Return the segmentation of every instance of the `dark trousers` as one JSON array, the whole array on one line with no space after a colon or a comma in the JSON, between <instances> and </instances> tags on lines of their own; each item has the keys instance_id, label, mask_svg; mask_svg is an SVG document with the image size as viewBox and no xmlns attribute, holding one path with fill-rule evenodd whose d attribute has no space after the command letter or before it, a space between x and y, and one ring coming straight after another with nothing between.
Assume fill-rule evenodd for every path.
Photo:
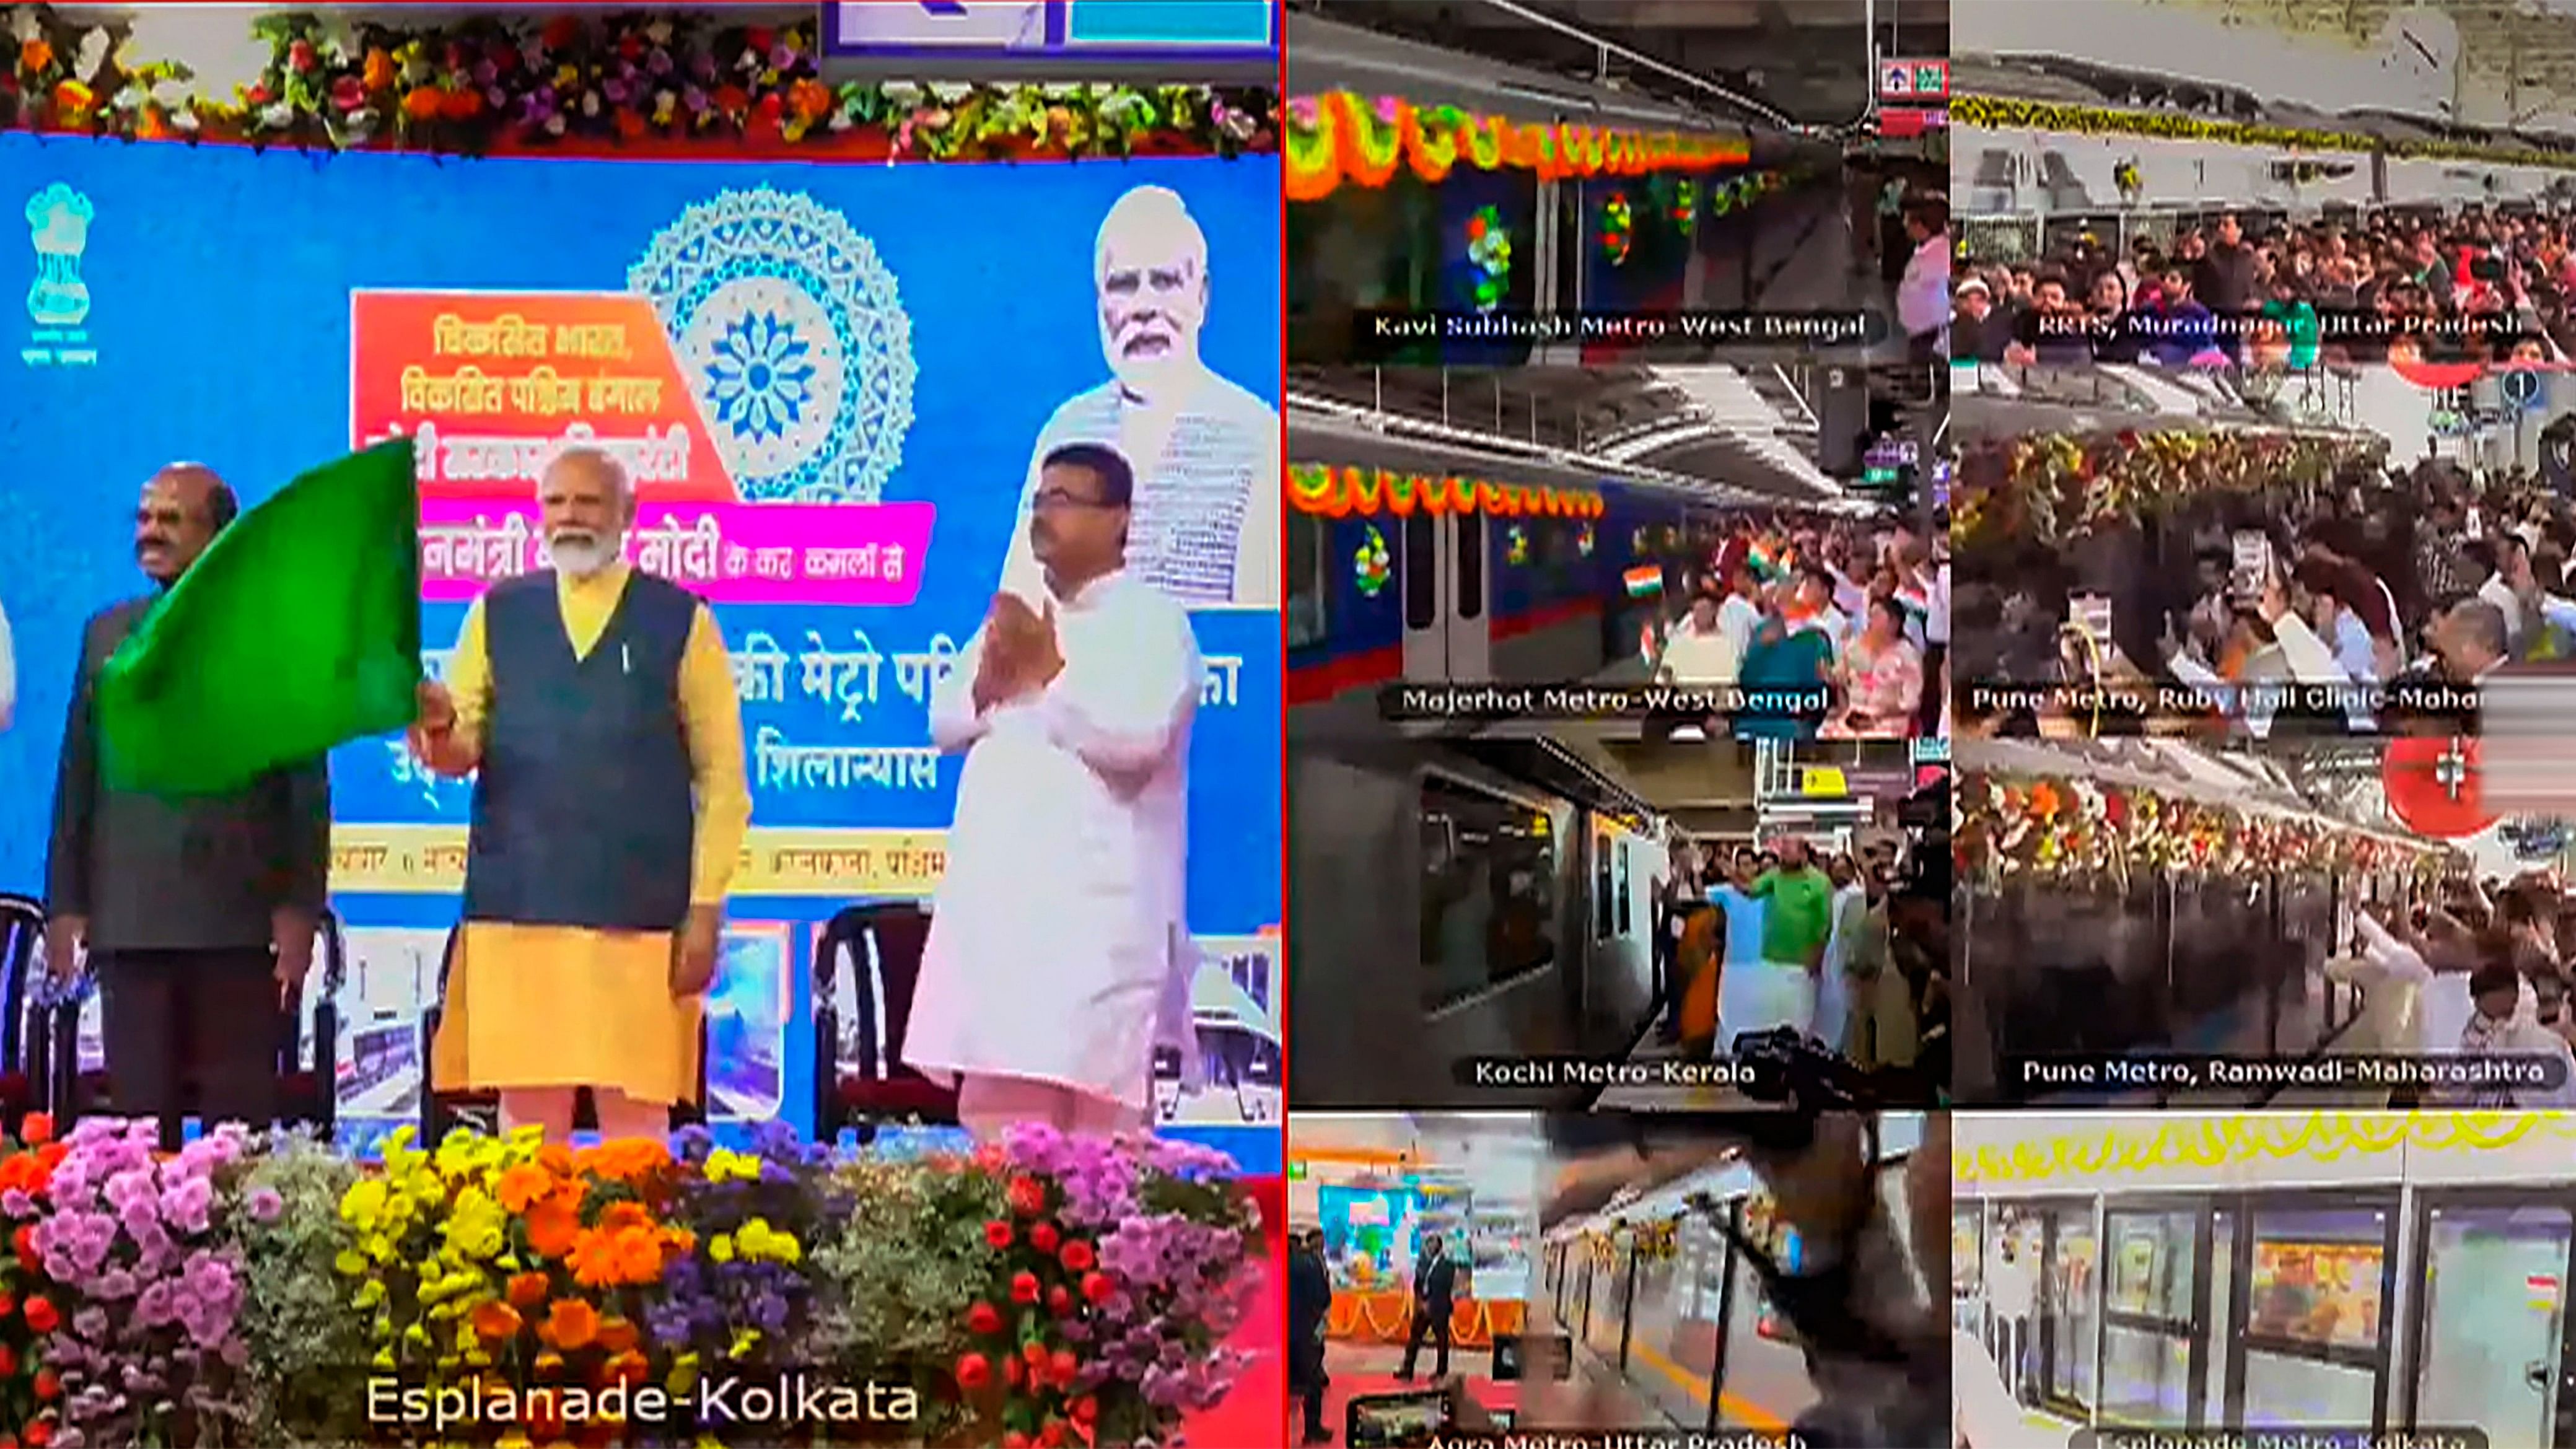
<instances>
[{"instance_id":1,"label":"dark trousers","mask_svg":"<svg viewBox=\"0 0 2576 1449\"><path fill-rule=\"evenodd\" d=\"M1310 1336L1306 1341L1292 1349L1291 1392L1303 1401L1302 1427L1304 1438L1318 1440L1329 1437L1329 1430L1324 1418L1328 1385L1323 1342Z\"/></svg>"},{"instance_id":2,"label":"dark trousers","mask_svg":"<svg viewBox=\"0 0 2576 1449\"><path fill-rule=\"evenodd\" d=\"M1946 656L1946 644L1932 643L1927 646L1923 658L1924 692L1919 703L1918 716L1919 732L1926 737L1938 737L1947 693L1942 686L1940 670Z\"/></svg>"},{"instance_id":3,"label":"dark trousers","mask_svg":"<svg viewBox=\"0 0 2576 1449\"><path fill-rule=\"evenodd\" d=\"M1436 1344L1435 1379L1446 1379L1449 1374L1452 1341L1449 1305L1428 1306L1417 1304L1410 1328L1407 1347L1397 1375L1401 1379L1411 1379L1415 1374L1417 1360L1426 1335L1431 1336Z\"/></svg>"},{"instance_id":4,"label":"dark trousers","mask_svg":"<svg viewBox=\"0 0 2576 1449\"><path fill-rule=\"evenodd\" d=\"M160 1118L165 1142L174 1145L182 1112L191 1105L206 1124L238 1120L262 1128L274 1122L278 1110L280 1054L285 1028L268 948L122 951L103 953L99 972L112 1108L119 1116ZM183 1101L183 1063L197 1088L193 1103Z\"/></svg>"}]
</instances>

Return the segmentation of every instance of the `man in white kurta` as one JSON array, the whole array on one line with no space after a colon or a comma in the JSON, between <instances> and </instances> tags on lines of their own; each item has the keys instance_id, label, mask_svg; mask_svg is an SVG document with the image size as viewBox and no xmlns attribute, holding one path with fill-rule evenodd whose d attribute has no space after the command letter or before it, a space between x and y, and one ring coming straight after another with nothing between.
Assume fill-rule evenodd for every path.
<instances>
[{"instance_id":1,"label":"man in white kurta","mask_svg":"<svg viewBox=\"0 0 2576 1449\"><path fill-rule=\"evenodd\" d=\"M931 730L941 750L965 753L955 817L904 1053L914 1069L959 1084L961 1120L983 1137L1015 1122L1044 1121L1067 1131L1106 1132L1141 1126L1150 1109L1154 1050L1188 1031L1186 970L1196 958L1173 949L1172 932L1184 916L1188 736L1206 677L1185 607L1123 566L1133 477L1119 453L1095 444L1072 444L1045 459L1030 522L1047 594L1036 609L1008 589L933 693Z\"/></svg>"},{"instance_id":2,"label":"man in white kurta","mask_svg":"<svg viewBox=\"0 0 2576 1449\"><path fill-rule=\"evenodd\" d=\"M1026 527L1045 458L1067 443L1103 443L1130 460L1137 473L1127 571L1189 605L1277 608L1283 513L1279 414L1262 398L1206 366L1200 347L1211 292L1208 238L1177 193L1160 186L1141 186L1120 197L1098 229L1094 268L1098 323L1109 380L1062 403L1035 439L1022 502L1021 523L1004 563L1001 587L1037 604L1042 600L1042 570Z\"/></svg>"}]
</instances>

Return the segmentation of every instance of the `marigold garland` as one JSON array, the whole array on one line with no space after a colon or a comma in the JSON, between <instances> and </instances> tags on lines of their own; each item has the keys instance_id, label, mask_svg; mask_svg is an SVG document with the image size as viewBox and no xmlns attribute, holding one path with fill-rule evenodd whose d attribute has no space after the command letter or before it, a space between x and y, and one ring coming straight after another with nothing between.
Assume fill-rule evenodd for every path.
<instances>
[{"instance_id":1,"label":"marigold garland","mask_svg":"<svg viewBox=\"0 0 2576 1449\"><path fill-rule=\"evenodd\" d=\"M1953 1148L1954 1179L1961 1182L2036 1182L2109 1173L2132 1174L2183 1167L2212 1168L2301 1160L2323 1164L2352 1156L2381 1156L2402 1148L2438 1152L2481 1152L2509 1149L2535 1138L2576 1144L2576 1119L2549 1113L2442 1112L2312 1112L2303 1117L2287 1114L2227 1114L2202 1120L2084 1126L2006 1145L1981 1143Z\"/></svg>"},{"instance_id":2,"label":"marigold garland","mask_svg":"<svg viewBox=\"0 0 2576 1449\"><path fill-rule=\"evenodd\" d=\"M388 26L306 14L267 16L252 25L272 54L262 78L228 99L198 93L184 64L128 56L130 25L73 25L42 5L0 8L0 126L134 139L238 139L254 144L336 149L393 148L467 154L544 146L799 148L847 159L1059 159L1098 156L1269 153L1277 148L1277 95L1273 90L1091 83L1012 85L825 82L810 26L714 26L682 14L561 15L540 24L494 15L445 24Z\"/></svg>"},{"instance_id":3,"label":"marigold garland","mask_svg":"<svg viewBox=\"0 0 2576 1449\"><path fill-rule=\"evenodd\" d=\"M1426 183L1438 184L1462 161L1481 170L1511 169L1534 171L1543 179L1604 175L1639 176L1668 171L1699 172L1750 162L1750 139L1742 135L1643 133L1569 124L1522 123L1453 106L1419 106L1397 97L1366 98L1344 91L1292 98L1287 107L1285 194L1290 201L1310 202L1324 198L1344 184L1373 188L1387 186L1401 164Z\"/></svg>"},{"instance_id":4,"label":"marigold garland","mask_svg":"<svg viewBox=\"0 0 2576 1449\"><path fill-rule=\"evenodd\" d=\"M2106 786L2082 778L2004 777L1973 773L1962 776L1952 849L1959 869L1987 878L2034 877L2047 882L2083 879L2125 884L2133 872L2186 871L2225 876L2251 870L2301 869L2338 872L2401 870L2422 878L2438 878L2446 868L2449 853L2439 844L2409 842L2166 795L2149 789Z\"/></svg>"},{"instance_id":5,"label":"marigold garland","mask_svg":"<svg viewBox=\"0 0 2576 1449\"><path fill-rule=\"evenodd\" d=\"M2181 141L2202 141L2271 149L2382 154L2395 158L2473 162L2576 171L2576 152L2448 141L2393 140L2362 134L2198 117L2169 110L2142 111L1991 96L1963 95L1950 99L1951 125L1997 130L2024 129L2098 136L2117 135Z\"/></svg>"},{"instance_id":6,"label":"marigold garland","mask_svg":"<svg viewBox=\"0 0 2576 1449\"><path fill-rule=\"evenodd\" d=\"M2313 488L2328 483L2346 466L2376 465L2385 454L2385 439L2362 440L2272 433L2124 430L2094 435L2048 434L1979 441L1962 452L1954 510L1954 536L1962 548L2003 541L2055 544L2118 522L2133 522L2211 493L2252 494L2279 488Z\"/></svg>"},{"instance_id":7,"label":"marigold garland","mask_svg":"<svg viewBox=\"0 0 2576 1449\"><path fill-rule=\"evenodd\" d=\"M1392 470L1318 464L1293 464L1287 474L1289 502L1301 512L1333 518L1384 513L1406 518L1418 510L1431 514L1482 512L1493 516L1598 518L1607 510L1600 494L1586 490L1503 483L1467 477L1400 473Z\"/></svg>"}]
</instances>

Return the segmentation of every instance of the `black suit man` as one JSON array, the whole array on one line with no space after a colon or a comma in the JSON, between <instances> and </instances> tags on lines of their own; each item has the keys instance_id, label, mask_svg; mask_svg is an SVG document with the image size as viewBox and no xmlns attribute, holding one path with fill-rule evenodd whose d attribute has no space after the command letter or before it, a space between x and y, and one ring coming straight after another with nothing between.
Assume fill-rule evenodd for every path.
<instances>
[{"instance_id":1,"label":"black suit man","mask_svg":"<svg viewBox=\"0 0 2576 1449\"><path fill-rule=\"evenodd\" d=\"M1444 1380L1449 1376L1452 1340L1451 1319L1454 1306L1456 1267L1445 1255L1441 1237L1432 1233L1424 1236L1424 1253L1416 1269L1413 1288L1412 1320L1406 1350L1397 1378L1412 1381L1419 1352L1427 1333L1435 1339L1437 1354L1434 1378Z\"/></svg>"},{"instance_id":2,"label":"black suit man","mask_svg":"<svg viewBox=\"0 0 2576 1449\"><path fill-rule=\"evenodd\" d=\"M1330 1442L1324 1414L1328 1378L1325 1369L1325 1342L1332 1291L1321 1231L1309 1230L1300 1237L1288 1265L1289 1310L1288 1314L1290 1391L1304 1402L1302 1444L1315 1445Z\"/></svg>"},{"instance_id":3,"label":"black suit man","mask_svg":"<svg viewBox=\"0 0 2576 1449\"><path fill-rule=\"evenodd\" d=\"M49 856L47 958L56 979L71 980L86 946L101 985L114 1108L122 1115L160 1117L167 1145L176 1147L181 1106L177 1064L185 1057L196 1064L202 1119L268 1125L275 1117L286 1008L298 999L327 897L329 810L327 764L320 759L272 773L241 791L223 796L165 799L114 790L101 778L95 696L99 672L156 601L150 596L110 606L87 624L59 764ZM238 510L232 490L202 465L173 465L150 480L136 513L135 550L146 575L165 592L191 566Z\"/></svg>"}]
</instances>

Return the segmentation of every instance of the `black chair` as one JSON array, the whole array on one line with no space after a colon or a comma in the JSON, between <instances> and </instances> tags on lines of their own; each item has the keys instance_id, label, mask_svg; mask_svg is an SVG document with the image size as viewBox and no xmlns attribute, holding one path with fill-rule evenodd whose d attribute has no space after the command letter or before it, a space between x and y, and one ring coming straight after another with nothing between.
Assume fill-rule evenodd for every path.
<instances>
[{"instance_id":1,"label":"black chair","mask_svg":"<svg viewBox=\"0 0 2576 1449\"><path fill-rule=\"evenodd\" d=\"M315 1043L312 1063L303 1061L301 1001L277 1011L276 1060L280 1083L277 1102L281 1122L315 1129L327 1142L336 1129L339 996L346 982L348 952L337 913L325 908L316 922L316 949L323 995L315 1005ZM30 1075L47 1083L40 1097L62 1128L84 1115L116 1111L111 1067L84 1069L79 1060L80 1018L96 983L93 977L87 987L55 1003L45 1024L42 1052L31 1058ZM164 1147L176 1149L185 1119L195 1114L199 1089L193 1062L183 1058L178 1065L180 1103L177 1114L163 1123ZM304 990L315 989L309 977Z\"/></svg>"},{"instance_id":2,"label":"black chair","mask_svg":"<svg viewBox=\"0 0 2576 1449\"><path fill-rule=\"evenodd\" d=\"M21 895L0 892L0 1129L16 1137L25 1116L39 1106L46 1070L42 1058L47 1039L40 1020L31 1031L29 1002L35 985L45 970L43 954L46 913L40 901Z\"/></svg>"},{"instance_id":3,"label":"black chair","mask_svg":"<svg viewBox=\"0 0 2576 1449\"><path fill-rule=\"evenodd\" d=\"M904 901L851 906L838 912L819 934L813 966L816 1137L830 1143L844 1127L852 1127L862 1145L873 1140L879 1124L893 1120L953 1125L959 1121L957 1089L939 1085L903 1064L902 1056L931 920L920 902ZM841 1024L837 988L844 954L853 970L854 1062L841 1061Z\"/></svg>"},{"instance_id":4,"label":"black chair","mask_svg":"<svg viewBox=\"0 0 2576 1449\"><path fill-rule=\"evenodd\" d=\"M443 1005L464 926L462 922L451 928L444 946L436 996L423 1012L421 1038L420 1132L422 1144L435 1144L455 1127L468 1126L492 1136L502 1131L499 1092L490 1090L442 1090L435 1079L435 1042L443 1014ZM674 1104L669 1115L672 1132L707 1121L707 1029L702 1015L695 1101ZM596 1098L587 1086L577 1090L574 1117L575 1131L598 1129Z\"/></svg>"}]
</instances>

